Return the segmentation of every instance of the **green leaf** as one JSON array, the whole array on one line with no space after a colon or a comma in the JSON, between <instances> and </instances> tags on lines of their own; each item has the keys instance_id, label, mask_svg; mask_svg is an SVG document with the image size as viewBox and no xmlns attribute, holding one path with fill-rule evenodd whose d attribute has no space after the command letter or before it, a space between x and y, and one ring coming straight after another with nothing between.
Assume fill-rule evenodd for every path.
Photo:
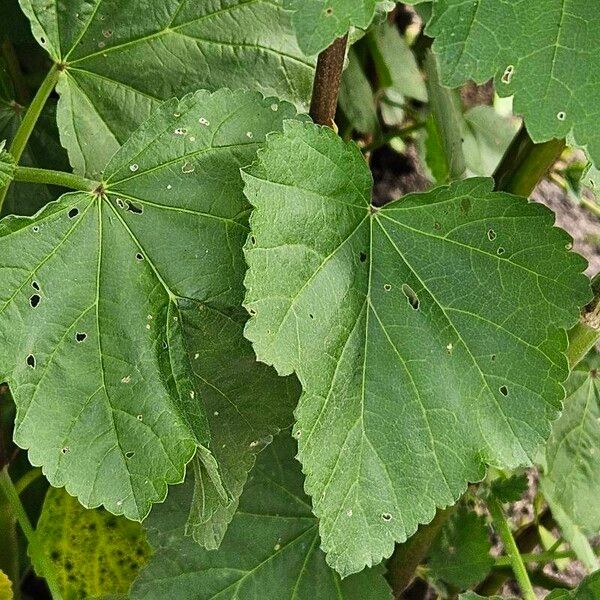
<instances>
[{"instance_id":1,"label":"green leaf","mask_svg":"<svg viewBox=\"0 0 600 600\"><path fill-rule=\"evenodd\" d=\"M597 600L600 596L600 571L596 571L584 579L575 590L556 590L552 592L547 596L546 600Z\"/></svg>"},{"instance_id":2,"label":"green leaf","mask_svg":"<svg viewBox=\"0 0 600 600\"><path fill-rule=\"evenodd\" d=\"M327 48L334 40L347 34L352 27L366 29L374 19L377 0L283 0L285 8L293 11L292 21L300 48L308 56L316 55Z\"/></svg>"},{"instance_id":3,"label":"green leaf","mask_svg":"<svg viewBox=\"0 0 600 600\"><path fill-rule=\"evenodd\" d=\"M58 121L63 142L76 172L98 178L111 156L136 128L164 100L203 88L213 91L222 87L253 89L294 102L300 108L305 108L310 97L315 62L304 57L297 45L288 13L281 8L282 0L216 0L209 2L191 2L173 1L145 7L136 0L111 1L107 0L71 0L68 10L62 10L59 0L23 0L23 9L31 21L35 37L57 64L64 65L57 88L61 97L58 109Z\"/></svg>"},{"instance_id":4,"label":"green leaf","mask_svg":"<svg viewBox=\"0 0 600 600\"><path fill-rule=\"evenodd\" d=\"M486 577L494 564L494 560L490 554L491 546L485 518L470 511L465 507L461 507L450 519L445 525L432 546L429 557L428 566L433 576L459 589L464 589L480 582Z\"/></svg>"},{"instance_id":5,"label":"green leaf","mask_svg":"<svg viewBox=\"0 0 600 600\"><path fill-rule=\"evenodd\" d=\"M11 154L5 151L6 140L2 140L0 143L0 189L1 189L10 183L14 177L15 165L15 161Z\"/></svg>"},{"instance_id":6,"label":"green leaf","mask_svg":"<svg viewBox=\"0 0 600 600\"><path fill-rule=\"evenodd\" d=\"M339 106L352 127L357 131L364 134L375 133L379 127L373 91L367 78L363 71L360 61L354 49L350 47L348 67L343 74L340 88L339 101Z\"/></svg>"},{"instance_id":7,"label":"green leaf","mask_svg":"<svg viewBox=\"0 0 600 600\"><path fill-rule=\"evenodd\" d=\"M49 488L37 527L37 534L44 551L54 565L59 585L65 600L80 600L84 598L123 593L127 591L141 568L148 560L151 552L145 538L145 533L140 525L115 516L101 509L87 510L63 490Z\"/></svg>"},{"instance_id":8,"label":"green leaf","mask_svg":"<svg viewBox=\"0 0 600 600\"><path fill-rule=\"evenodd\" d=\"M9 383L18 409L14 441L28 450L31 464L42 465L51 485L63 486L89 508L103 504L111 512L143 520L153 502L165 500L168 483L182 482L186 464L199 448L200 458L225 504L239 495L241 469L252 466L249 456L240 457L235 478L217 473L220 450L211 455L214 420L207 417L207 408L216 402L210 395L221 395L221 403L246 403L239 412L289 412L294 387L262 368L253 372L255 361L241 334L240 308L245 267L242 246L247 236L248 204L243 195L239 168L253 161L258 143L295 114L294 107L254 93L222 91L211 94L205 91L165 103L123 146L108 165L103 183L92 193L69 193L33 218L8 218L0 223L0 254L4 259L0 277L0 376ZM285 406L271 410L254 403L261 394ZM224 348L237 350L217 356L212 338L218 336ZM228 433L214 431L215 441ZM257 389L244 389L250 381Z\"/></svg>"},{"instance_id":9,"label":"green leaf","mask_svg":"<svg viewBox=\"0 0 600 600\"><path fill-rule=\"evenodd\" d=\"M561 525L567 538L573 545L580 559L591 569L598 568L598 561L585 537L600 533L600 508L597 501L600 490L600 457L597 452L600 447L600 390L595 366L585 365L572 373L568 383L568 396L563 414L555 424L545 450L544 472L541 481L541 489L555 516Z\"/></svg>"},{"instance_id":10,"label":"green leaf","mask_svg":"<svg viewBox=\"0 0 600 600\"><path fill-rule=\"evenodd\" d=\"M12 584L9 578L4 572L0 570L0 600L13 600L14 597L12 589Z\"/></svg>"},{"instance_id":11,"label":"green leaf","mask_svg":"<svg viewBox=\"0 0 600 600\"><path fill-rule=\"evenodd\" d=\"M312 600L391 600L391 594L379 567L343 580L326 565L324 553L320 550L317 520L311 510L310 499L305 496L300 466L294 459L296 445L289 435L281 435L259 457L240 502L240 506L219 550L211 553L201 549L188 539L173 535L157 547L153 558L134 584L131 591L132 599L194 598L200 600L218 597L245 600L277 599ZM174 502L170 521L185 519L185 505L178 508ZM176 494L182 490L174 488Z\"/></svg>"},{"instance_id":12,"label":"green leaf","mask_svg":"<svg viewBox=\"0 0 600 600\"><path fill-rule=\"evenodd\" d=\"M493 481L491 487L491 492L500 502L505 503L518 502L529 487L528 479L526 474L522 474L520 475L514 475L510 477L501 477Z\"/></svg>"},{"instance_id":13,"label":"green leaf","mask_svg":"<svg viewBox=\"0 0 600 600\"><path fill-rule=\"evenodd\" d=\"M523 115L529 133L535 142L564 137L572 131L578 144L586 147L595 164L600 164L600 137L597 125L597 108L600 102L600 90L592 75L600 70L600 44L597 33L600 29L600 14L592 3L575 0L539 0L535 2L499 2L495 0L475 0L467 2L455 0L435 0L432 19L427 28L427 34L435 38L433 49L439 55L443 83L455 88L471 79L481 84L494 77L498 94L504 97L514 95L514 113Z\"/></svg>"},{"instance_id":14,"label":"green leaf","mask_svg":"<svg viewBox=\"0 0 600 600\"><path fill-rule=\"evenodd\" d=\"M481 596L474 592L470 591L465 593L464 593L459 596L459 600L511 600L507 598L495 595L493 596Z\"/></svg>"},{"instance_id":15,"label":"green leaf","mask_svg":"<svg viewBox=\"0 0 600 600\"><path fill-rule=\"evenodd\" d=\"M330 564L345 576L390 555L395 541L402 541L433 518L436 508L453 504L469 483L483 478L486 463L507 468L530 463L538 446L550 434L550 423L560 411L567 374L565 329L577 323L580 307L590 299L589 281L581 273L586 261L567 250L570 238L553 226L553 213L522 198L495 192L490 179L467 180L423 194L410 195L379 210L370 205L372 182L370 172L356 144L342 142L332 131L309 124L287 122L282 133L271 135L256 164L245 170L246 194L255 208L251 219L252 237L247 246L246 306L253 316L245 331L261 361L274 365L281 375L296 372L305 390L296 413L300 456Z\"/></svg>"}]
</instances>

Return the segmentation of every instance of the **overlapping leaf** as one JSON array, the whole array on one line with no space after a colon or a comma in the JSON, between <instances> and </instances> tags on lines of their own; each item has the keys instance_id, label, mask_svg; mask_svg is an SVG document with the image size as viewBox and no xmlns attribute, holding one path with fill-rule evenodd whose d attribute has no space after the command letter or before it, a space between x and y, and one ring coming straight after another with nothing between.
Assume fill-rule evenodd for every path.
<instances>
[{"instance_id":1,"label":"overlapping leaf","mask_svg":"<svg viewBox=\"0 0 600 600\"><path fill-rule=\"evenodd\" d=\"M497 91L501 96L514 95L514 112L524 115L526 127L534 141L541 142L557 137L564 137L572 131L578 144L586 147L596 165L600 162L600 134L597 124L600 113L600 85L597 74L600 70L600 13L594 3L577 0L549 0L500 2L496 0L434 0L433 15L426 32L436 38L433 49L439 55L443 83L455 88L471 78L480 84L494 77Z\"/></svg>"},{"instance_id":2,"label":"overlapping leaf","mask_svg":"<svg viewBox=\"0 0 600 600\"><path fill-rule=\"evenodd\" d=\"M228 516L218 512L238 497L255 450L249 443L288 424L295 399L295 385L280 380L264 366L257 369L249 344L243 340L239 308L243 295L242 279L245 268L241 247L247 235L248 205L243 196L239 168L253 160L258 143L296 113L291 105L264 98L258 93L221 91L213 94L201 91L182 100L165 103L111 160L103 183L94 192L68 194L32 219L7 217L0 225L0 331L3 342L0 352L0 375L10 383L18 410L14 440L28 450L31 463L42 466L52 485L64 486L86 506L104 505L112 512L138 520L146 516L152 502L164 500L167 483L181 482L186 464L198 449L207 501L200 521L210 524L214 515L222 527ZM236 418L219 424L220 411ZM252 429L260 416L261 430Z\"/></svg>"},{"instance_id":3,"label":"overlapping leaf","mask_svg":"<svg viewBox=\"0 0 600 600\"><path fill-rule=\"evenodd\" d=\"M569 394L561 418L555 423L545 451L545 465L541 488L565 534L578 553L579 557L591 568L598 568L598 561L585 538L600 533L600 508L597 501L600 490L600 396L596 369L586 365L572 373L568 383Z\"/></svg>"},{"instance_id":4,"label":"overlapping leaf","mask_svg":"<svg viewBox=\"0 0 600 600\"><path fill-rule=\"evenodd\" d=\"M284 0L284 5L293 12L292 20L300 48L309 56L317 54L326 48L337 38L341 37L347 33L351 27L366 29L374 18L377 0Z\"/></svg>"},{"instance_id":5,"label":"overlapping leaf","mask_svg":"<svg viewBox=\"0 0 600 600\"><path fill-rule=\"evenodd\" d=\"M511 195L493 192L490 179L473 179L403 199L377 210L370 205L372 178L357 146L343 143L333 132L311 125L289 122L282 133L271 136L257 163L245 171L246 194L253 205L252 234L247 247L246 305L253 316L245 330L261 361L274 365L280 374L297 373L305 390L296 413L299 453L330 564L346 576L391 554L394 542L412 536L418 524L430 521L437 507L453 504L469 482L483 478L485 462L507 468L530 462L539 444L547 437L565 392L561 385L567 375L565 328L572 326L590 295L583 259L567 251L568 235L552 227L553 217L547 209Z\"/></svg>"},{"instance_id":6,"label":"overlapping leaf","mask_svg":"<svg viewBox=\"0 0 600 600\"><path fill-rule=\"evenodd\" d=\"M290 14L282 9L282 0L217 0L209 2L174 0L149 4L140 0L73 0L66 5L57 0L23 0L22 5L33 26L34 35L62 70L57 88L61 96L58 111L58 118L62 139L76 171L97 177L115 151L161 101L203 88L213 90L223 87L256 89L292 101L302 108L308 101L312 85L313 61L306 58L299 49L290 22Z\"/></svg>"},{"instance_id":7,"label":"overlapping leaf","mask_svg":"<svg viewBox=\"0 0 600 600\"><path fill-rule=\"evenodd\" d=\"M215 598L249 600L275 599L280 600L389 600L392 596L379 568L343 580L326 565L324 554L320 549L317 520L312 513L310 501L303 492L303 479L299 465L294 459L296 445L288 435L281 435L260 456L240 501L240 509L236 514L220 549L214 553L202 550L190 540L176 535L167 540L162 536L150 540L157 548L152 560L134 584L131 593L133 599L195 598L201 600ZM185 505L177 507L177 496L184 489L174 488L171 514L164 525L175 526L186 519Z\"/></svg>"},{"instance_id":8,"label":"overlapping leaf","mask_svg":"<svg viewBox=\"0 0 600 600\"><path fill-rule=\"evenodd\" d=\"M6 140L2 140L0 143L0 189L4 187L10 183L14 176L14 171L15 167L14 160L10 154L5 150Z\"/></svg>"},{"instance_id":9,"label":"overlapping leaf","mask_svg":"<svg viewBox=\"0 0 600 600\"><path fill-rule=\"evenodd\" d=\"M428 566L434 578L440 579L459 589L463 590L476 584L485 578L494 564L494 560L490 554L491 547L488 530L484 517L478 515L464 507L460 507L444 526L432 546L429 555Z\"/></svg>"},{"instance_id":10,"label":"overlapping leaf","mask_svg":"<svg viewBox=\"0 0 600 600\"><path fill-rule=\"evenodd\" d=\"M546 600L597 600L600 596L600 571L597 571L584 579L575 590L555 590L547 596Z\"/></svg>"}]
</instances>

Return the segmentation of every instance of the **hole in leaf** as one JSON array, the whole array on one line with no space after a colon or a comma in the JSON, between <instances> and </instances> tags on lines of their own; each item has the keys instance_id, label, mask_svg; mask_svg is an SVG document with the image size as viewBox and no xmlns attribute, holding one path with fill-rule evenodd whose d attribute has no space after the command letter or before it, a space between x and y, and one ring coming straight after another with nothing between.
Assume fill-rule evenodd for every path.
<instances>
[{"instance_id":1,"label":"hole in leaf","mask_svg":"<svg viewBox=\"0 0 600 600\"><path fill-rule=\"evenodd\" d=\"M143 214L143 206L137 205L134 203L130 201L129 200L126 204L126 210L134 214Z\"/></svg>"},{"instance_id":2,"label":"hole in leaf","mask_svg":"<svg viewBox=\"0 0 600 600\"><path fill-rule=\"evenodd\" d=\"M406 297L410 306L415 310L419 310L420 306L420 302L418 297L414 290L407 284L402 284L402 291Z\"/></svg>"},{"instance_id":3,"label":"hole in leaf","mask_svg":"<svg viewBox=\"0 0 600 600\"><path fill-rule=\"evenodd\" d=\"M34 294L30 297L29 301L32 308L36 308L39 304L42 297L38 294Z\"/></svg>"},{"instance_id":4,"label":"hole in leaf","mask_svg":"<svg viewBox=\"0 0 600 600\"><path fill-rule=\"evenodd\" d=\"M499 388L500 393L504 396L508 396L508 388L504 385Z\"/></svg>"},{"instance_id":5,"label":"hole in leaf","mask_svg":"<svg viewBox=\"0 0 600 600\"><path fill-rule=\"evenodd\" d=\"M131 459L135 454L135 452L131 451L129 451L125 453L125 457L129 459Z\"/></svg>"},{"instance_id":6,"label":"hole in leaf","mask_svg":"<svg viewBox=\"0 0 600 600\"><path fill-rule=\"evenodd\" d=\"M435 222L434 225L434 229L437 230L441 230L441 226L442 227L440 223L439 222Z\"/></svg>"},{"instance_id":7,"label":"hole in leaf","mask_svg":"<svg viewBox=\"0 0 600 600\"><path fill-rule=\"evenodd\" d=\"M494 354L491 355L491 360L494 361L496 360L496 355Z\"/></svg>"},{"instance_id":8,"label":"hole in leaf","mask_svg":"<svg viewBox=\"0 0 600 600\"><path fill-rule=\"evenodd\" d=\"M80 343L84 341L87 337L87 333L83 332L77 332L75 337L77 342Z\"/></svg>"},{"instance_id":9,"label":"hole in leaf","mask_svg":"<svg viewBox=\"0 0 600 600\"><path fill-rule=\"evenodd\" d=\"M389 284L384 284L384 286L383 286L385 291L388 292L392 289L392 286Z\"/></svg>"},{"instance_id":10,"label":"hole in leaf","mask_svg":"<svg viewBox=\"0 0 600 600\"><path fill-rule=\"evenodd\" d=\"M386 522L390 522L392 519L392 515L389 513L382 513L381 518Z\"/></svg>"},{"instance_id":11,"label":"hole in leaf","mask_svg":"<svg viewBox=\"0 0 600 600\"><path fill-rule=\"evenodd\" d=\"M70 448L65 446L65 447L62 448L61 451L62 454L67 454L70 450Z\"/></svg>"},{"instance_id":12,"label":"hole in leaf","mask_svg":"<svg viewBox=\"0 0 600 600\"><path fill-rule=\"evenodd\" d=\"M508 65L502 77L501 81L505 84L510 84L512 77L514 73L514 66L512 65Z\"/></svg>"},{"instance_id":13,"label":"hole in leaf","mask_svg":"<svg viewBox=\"0 0 600 600\"><path fill-rule=\"evenodd\" d=\"M34 290L38 291L40 290L40 287L37 281L32 281L32 284L31 284Z\"/></svg>"},{"instance_id":14,"label":"hole in leaf","mask_svg":"<svg viewBox=\"0 0 600 600\"><path fill-rule=\"evenodd\" d=\"M36 365L36 360L34 356L35 355L29 354L26 359L26 364L33 369L35 369Z\"/></svg>"},{"instance_id":15,"label":"hole in leaf","mask_svg":"<svg viewBox=\"0 0 600 600\"><path fill-rule=\"evenodd\" d=\"M567 116L565 112L563 111L561 111L557 113L557 119L560 121L565 121Z\"/></svg>"},{"instance_id":16,"label":"hole in leaf","mask_svg":"<svg viewBox=\"0 0 600 600\"><path fill-rule=\"evenodd\" d=\"M79 210L76 208L71 208L68 213L68 217L71 219L75 218L79 213Z\"/></svg>"},{"instance_id":17,"label":"hole in leaf","mask_svg":"<svg viewBox=\"0 0 600 600\"><path fill-rule=\"evenodd\" d=\"M325 10L325 14L328 16L329 16L333 15L334 11L335 10L331 7L329 7Z\"/></svg>"},{"instance_id":18,"label":"hole in leaf","mask_svg":"<svg viewBox=\"0 0 600 600\"><path fill-rule=\"evenodd\" d=\"M255 316L256 314L256 310L252 308L249 308L248 311L251 316Z\"/></svg>"},{"instance_id":19,"label":"hole in leaf","mask_svg":"<svg viewBox=\"0 0 600 600\"><path fill-rule=\"evenodd\" d=\"M168 345L166 341L163 341L162 344L162 348L164 349L168 349Z\"/></svg>"},{"instance_id":20,"label":"hole in leaf","mask_svg":"<svg viewBox=\"0 0 600 600\"><path fill-rule=\"evenodd\" d=\"M364 263L367 259L367 254L364 252L360 252L359 258L360 260L360 262Z\"/></svg>"},{"instance_id":21,"label":"hole in leaf","mask_svg":"<svg viewBox=\"0 0 600 600\"><path fill-rule=\"evenodd\" d=\"M309 317L310 319L314 319L314 315L311 313L309 313Z\"/></svg>"},{"instance_id":22,"label":"hole in leaf","mask_svg":"<svg viewBox=\"0 0 600 600\"><path fill-rule=\"evenodd\" d=\"M490 241L494 241L495 240L497 236L496 232L492 229L489 229L487 233L487 236Z\"/></svg>"},{"instance_id":23,"label":"hole in leaf","mask_svg":"<svg viewBox=\"0 0 600 600\"><path fill-rule=\"evenodd\" d=\"M499 247L497 250L497 254L499 255L503 255L505 252L505 248L503 247Z\"/></svg>"},{"instance_id":24,"label":"hole in leaf","mask_svg":"<svg viewBox=\"0 0 600 600\"><path fill-rule=\"evenodd\" d=\"M33 232L35 233L39 232L40 229L39 226L33 226L32 229Z\"/></svg>"},{"instance_id":25,"label":"hole in leaf","mask_svg":"<svg viewBox=\"0 0 600 600\"><path fill-rule=\"evenodd\" d=\"M252 245L256 245L256 240L255 236L251 236L250 240L251 240Z\"/></svg>"},{"instance_id":26,"label":"hole in leaf","mask_svg":"<svg viewBox=\"0 0 600 600\"><path fill-rule=\"evenodd\" d=\"M140 253L136 253L136 260L138 261L142 261L144 260L144 256Z\"/></svg>"}]
</instances>

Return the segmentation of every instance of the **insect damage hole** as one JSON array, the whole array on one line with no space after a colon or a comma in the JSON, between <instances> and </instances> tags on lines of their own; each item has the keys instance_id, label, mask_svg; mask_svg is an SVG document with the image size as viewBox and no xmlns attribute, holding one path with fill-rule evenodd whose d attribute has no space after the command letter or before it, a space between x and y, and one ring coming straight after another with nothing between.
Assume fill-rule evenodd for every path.
<instances>
[{"instance_id":1,"label":"insect damage hole","mask_svg":"<svg viewBox=\"0 0 600 600\"><path fill-rule=\"evenodd\" d=\"M68 215L69 218L72 219L78 216L79 212L78 208L73 208L69 210Z\"/></svg>"},{"instance_id":2,"label":"insect damage hole","mask_svg":"<svg viewBox=\"0 0 600 600\"><path fill-rule=\"evenodd\" d=\"M40 286L38 282L33 280L31 284L33 289L37 291L40 291Z\"/></svg>"},{"instance_id":3,"label":"insect damage hole","mask_svg":"<svg viewBox=\"0 0 600 600\"><path fill-rule=\"evenodd\" d=\"M493 241L496 239L497 235L496 233L493 229L489 229L487 232L487 236L489 240L489 241Z\"/></svg>"},{"instance_id":4,"label":"insect damage hole","mask_svg":"<svg viewBox=\"0 0 600 600\"><path fill-rule=\"evenodd\" d=\"M381 517L383 521L388 522L390 522L392 519L393 518L391 514L389 513L382 513Z\"/></svg>"},{"instance_id":5,"label":"insect damage hole","mask_svg":"<svg viewBox=\"0 0 600 600\"><path fill-rule=\"evenodd\" d=\"M410 306L415 310L419 310L420 306L420 301L415 291L407 284L402 284L402 291L404 295L405 295Z\"/></svg>"},{"instance_id":6,"label":"insect damage hole","mask_svg":"<svg viewBox=\"0 0 600 600\"><path fill-rule=\"evenodd\" d=\"M508 390L507 386L504 385L499 388L500 393L504 396L508 396Z\"/></svg>"},{"instance_id":7,"label":"insect damage hole","mask_svg":"<svg viewBox=\"0 0 600 600\"><path fill-rule=\"evenodd\" d=\"M144 260L144 256L140 253L136 253L136 259L139 263L140 262Z\"/></svg>"},{"instance_id":8,"label":"insect damage hole","mask_svg":"<svg viewBox=\"0 0 600 600\"><path fill-rule=\"evenodd\" d=\"M34 356L35 355L29 354L26 359L26 363L30 368L35 369L36 365L36 360Z\"/></svg>"},{"instance_id":9,"label":"insect damage hole","mask_svg":"<svg viewBox=\"0 0 600 600\"><path fill-rule=\"evenodd\" d=\"M29 298L29 302L32 308L36 308L39 304L41 300L41 296L38 294L34 294Z\"/></svg>"},{"instance_id":10,"label":"insect damage hole","mask_svg":"<svg viewBox=\"0 0 600 600\"><path fill-rule=\"evenodd\" d=\"M75 338L78 343L81 343L85 341L87 337L87 333L83 332L76 332Z\"/></svg>"},{"instance_id":11,"label":"insect damage hole","mask_svg":"<svg viewBox=\"0 0 600 600\"><path fill-rule=\"evenodd\" d=\"M128 459L131 459L135 454L135 452L133 451L128 451L125 453L125 457Z\"/></svg>"},{"instance_id":12,"label":"insect damage hole","mask_svg":"<svg viewBox=\"0 0 600 600\"><path fill-rule=\"evenodd\" d=\"M363 251L361 251L359 255L359 259L361 263L362 263L366 262L367 258L367 254Z\"/></svg>"}]
</instances>

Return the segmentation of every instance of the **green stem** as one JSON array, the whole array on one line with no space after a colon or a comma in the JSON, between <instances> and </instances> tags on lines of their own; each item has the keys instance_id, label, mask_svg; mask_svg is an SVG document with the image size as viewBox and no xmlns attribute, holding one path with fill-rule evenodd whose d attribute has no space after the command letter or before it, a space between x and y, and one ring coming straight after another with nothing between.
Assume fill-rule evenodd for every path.
<instances>
[{"instance_id":1,"label":"green stem","mask_svg":"<svg viewBox=\"0 0 600 600\"><path fill-rule=\"evenodd\" d=\"M7 576L11 581L15 598L20 598L19 581L19 550L16 526L16 520L14 516L9 503L5 498L0 497L0 540L2 540L2 550L0 553L0 568Z\"/></svg>"},{"instance_id":2,"label":"green stem","mask_svg":"<svg viewBox=\"0 0 600 600\"><path fill-rule=\"evenodd\" d=\"M41 477L42 473L41 468L31 468L19 479L15 483L15 489L20 496L26 488L39 478Z\"/></svg>"},{"instance_id":3,"label":"green stem","mask_svg":"<svg viewBox=\"0 0 600 600\"><path fill-rule=\"evenodd\" d=\"M496 183L496 189L525 197L529 197L541 180L561 155L565 147L565 139L553 140L539 144L535 144L530 137L524 125L515 136L510 144L494 174L494 179Z\"/></svg>"},{"instance_id":4,"label":"green stem","mask_svg":"<svg viewBox=\"0 0 600 600\"><path fill-rule=\"evenodd\" d=\"M90 192L95 190L102 185L100 182L94 181L78 175L66 172L43 169L28 167L17 167L14 174L14 180L23 182L47 184L66 187L70 188L74 190Z\"/></svg>"},{"instance_id":5,"label":"green stem","mask_svg":"<svg viewBox=\"0 0 600 600\"><path fill-rule=\"evenodd\" d=\"M38 541L36 534L31 524L17 492L8 472L8 467L4 467L0 472L0 490L5 495L6 499L22 530L28 543L28 549L34 565L39 574L45 578L53 600L62 600L62 595L59 589L53 565L45 554L43 547Z\"/></svg>"},{"instance_id":6,"label":"green stem","mask_svg":"<svg viewBox=\"0 0 600 600\"><path fill-rule=\"evenodd\" d=\"M462 179L466 177L466 164L463 151L462 116L455 96L456 92L443 86L440 79L438 62L434 54L429 49L425 57L424 66L431 113L438 129L446 162L448 166L448 176L451 181Z\"/></svg>"},{"instance_id":7,"label":"green stem","mask_svg":"<svg viewBox=\"0 0 600 600\"><path fill-rule=\"evenodd\" d=\"M501 537L507 553L516 579L521 589L523 596L523 600L537 600L524 563L510 528L510 526L504 514L500 502L492 497L488 503L488 506L496 528Z\"/></svg>"},{"instance_id":8,"label":"green stem","mask_svg":"<svg viewBox=\"0 0 600 600\"><path fill-rule=\"evenodd\" d=\"M521 554L521 557L524 563L547 563L566 558L576 558L576 554L572 551L568 550L569 551L532 553L528 554ZM510 566L512 563L510 556L500 556L495 561L495 565L500 566Z\"/></svg>"},{"instance_id":9,"label":"green stem","mask_svg":"<svg viewBox=\"0 0 600 600\"><path fill-rule=\"evenodd\" d=\"M415 534L402 544L397 544L394 552L387 564L387 578L392 588L394 598L400 598L403 592L411 582L420 563L424 560L431 545L442 527L454 510L453 507L445 510L438 510L433 520L428 524L420 527Z\"/></svg>"},{"instance_id":10,"label":"green stem","mask_svg":"<svg viewBox=\"0 0 600 600\"><path fill-rule=\"evenodd\" d=\"M53 65L42 83L24 116L10 146L9 150L16 162L18 164L43 108L47 100L58 81L60 71L57 65ZM10 184L10 183L0 190L0 214L2 209Z\"/></svg>"},{"instance_id":11,"label":"green stem","mask_svg":"<svg viewBox=\"0 0 600 600\"><path fill-rule=\"evenodd\" d=\"M567 355L570 367L573 368L584 358L600 338L600 274L594 277L591 284L594 295L594 300L585 308L579 323L568 332L569 340Z\"/></svg>"}]
</instances>

